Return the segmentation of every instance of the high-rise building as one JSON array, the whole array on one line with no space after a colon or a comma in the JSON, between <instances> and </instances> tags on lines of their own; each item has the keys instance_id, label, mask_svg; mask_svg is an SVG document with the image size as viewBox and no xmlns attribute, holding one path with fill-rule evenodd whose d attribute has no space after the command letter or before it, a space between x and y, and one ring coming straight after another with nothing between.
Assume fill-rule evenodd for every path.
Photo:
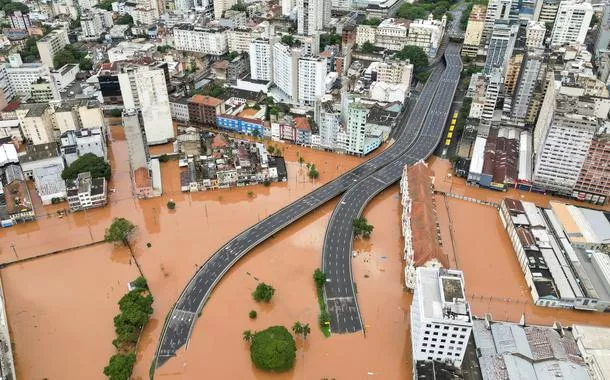
<instances>
[{"instance_id":1,"label":"high-rise building","mask_svg":"<svg viewBox=\"0 0 610 380\"><path fill-rule=\"evenodd\" d=\"M499 20L494 23L493 27L493 31L490 38L484 70L485 73L490 73L493 69L500 68L504 73L509 58L511 57L515 44L519 27L517 24L509 24L509 22L504 20Z\"/></svg>"},{"instance_id":2,"label":"high-rise building","mask_svg":"<svg viewBox=\"0 0 610 380\"><path fill-rule=\"evenodd\" d=\"M537 50L531 50L527 51L519 74L518 81L512 104L511 117L521 121L524 121L527 117L528 111L541 69L544 58L544 52L541 48Z\"/></svg>"},{"instance_id":3,"label":"high-rise building","mask_svg":"<svg viewBox=\"0 0 610 380\"><path fill-rule=\"evenodd\" d=\"M461 366L469 339L472 332L473 323L469 304L466 299L463 274L460 270L456 270L430 267L418 267L416 273L416 284L411 307L411 333L413 361L448 361L457 367Z\"/></svg>"},{"instance_id":4,"label":"high-rise building","mask_svg":"<svg viewBox=\"0 0 610 380\"><path fill-rule=\"evenodd\" d=\"M10 14L9 17L11 25L12 28L17 29L23 30L27 30L27 28L31 26L31 22L28 14L17 10Z\"/></svg>"},{"instance_id":5,"label":"high-rise building","mask_svg":"<svg viewBox=\"0 0 610 380\"><path fill-rule=\"evenodd\" d=\"M36 42L40 57L43 64L50 68L55 68L53 63L53 59L56 53L63 49L66 46L70 44L68 37L67 30L65 29L55 29L42 38Z\"/></svg>"},{"instance_id":6,"label":"high-rise building","mask_svg":"<svg viewBox=\"0 0 610 380\"><path fill-rule=\"evenodd\" d=\"M469 16L468 22L464 37L464 41L462 51L462 56L476 58L481 43L485 24L486 10L485 5L474 5Z\"/></svg>"},{"instance_id":7,"label":"high-rise building","mask_svg":"<svg viewBox=\"0 0 610 380\"><path fill-rule=\"evenodd\" d=\"M174 138L174 130L172 122L165 73L163 69L155 66L129 65L122 68L122 72L118 76L123 101L125 109L140 109L143 125L146 131L146 138L150 145L164 143Z\"/></svg>"},{"instance_id":8,"label":"high-rise building","mask_svg":"<svg viewBox=\"0 0 610 380\"><path fill-rule=\"evenodd\" d=\"M327 103L321 103L319 107L315 109L319 112L319 119L317 122L319 127L320 145L325 149L333 150L337 148L337 135L341 127L341 113L333 108L332 101Z\"/></svg>"},{"instance_id":9,"label":"high-rise building","mask_svg":"<svg viewBox=\"0 0 610 380\"><path fill-rule=\"evenodd\" d=\"M583 200L597 204L606 204L610 195L610 132L605 126L603 129L596 131L590 146L585 160L574 189L572 196L577 199Z\"/></svg>"},{"instance_id":10,"label":"high-rise building","mask_svg":"<svg viewBox=\"0 0 610 380\"><path fill-rule=\"evenodd\" d=\"M298 98L298 82L299 58L301 54L301 50L297 48L292 48L280 42L276 42L273 46L273 82L287 97L287 102L297 102Z\"/></svg>"},{"instance_id":11,"label":"high-rise building","mask_svg":"<svg viewBox=\"0 0 610 380\"><path fill-rule=\"evenodd\" d=\"M546 31L545 23L541 22L529 21L526 27L526 48L539 48L543 47L544 39Z\"/></svg>"},{"instance_id":12,"label":"high-rise building","mask_svg":"<svg viewBox=\"0 0 610 380\"><path fill-rule=\"evenodd\" d=\"M39 63L23 63L19 54L17 53L9 56L9 65L4 67L10 87L9 95L10 94L26 96L31 94L31 84L34 83L41 78L46 80L50 80L50 72L48 67Z\"/></svg>"},{"instance_id":13,"label":"high-rise building","mask_svg":"<svg viewBox=\"0 0 610 380\"><path fill-rule=\"evenodd\" d=\"M213 0L214 14L214 19L218 19L222 18L224 12L230 9L233 5L237 4L237 0Z\"/></svg>"},{"instance_id":14,"label":"high-rise building","mask_svg":"<svg viewBox=\"0 0 610 380\"><path fill-rule=\"evenodd\" d=\"M610 5L607 1L603 10L602 15L599 21L594 49L595 57L599 58L601 52L607 52L610 48Z\"/></svg>"},{"instance_id":15,"label":"high-rise building","mask_svg":"<svg viewBox=\"0 0 610 380\"><path fill-rule=\"evenodd\" d=\"M283 0L281 1L282 11L282 15L285 16L289 16L296 6L296 0Z\"/></svg>"},{"instance_id":16,"label":"high-rise building","mask_svg":"<svg viewBox=\"0 0 610 380\"><path fill-rule=\"evenodd\" d=\"M319 98L325 94L325 83L327 68L327 63L325 58L321 57L313 57L301 57L298 61L298 100L300 104L313 105Z\"/></svg>"},{"instance_id":17,"label":"high-rise building","mask_svg":"<svg viewBox=\"0 0 610 380\"><path fill-rule=\"evenodd\" d=\"M539 11L535 17L533 21L538 21L543 22L548 25L554 23L561 0L542 0L539 6Z\"/></svg>"},{"instance_id":18,"label":"high-rise building","mask_svg":"<svg viewBox=\"0 0 610 380\"><path fill-rule=\"evenodd\" d=\"M297 0L297 26L298 34L307 35L311 35L323 29L325 25L327 25L330 20L330 0Z\"/></svg>"},{"instance_id":19,"label":"high-rise building","mask_svg":"<svg viewBox=\"0 0 610 380\"><path fill-rule=\"evenodd\" d=\"M366 124L368 112L367 108L360 102L359 102L352 98L347 107L347 115L346 132L348 136L346 151L349 153L357 155L366 155L369 151L365 148L366 138Z\"/></svg>"},{"instance_id":20,"label":"high-rise building","mask_svg":"<svg viewBox=\"0 0 610 380\"><path fill-rule=\"evenodd\" d=\"M517 21L519 13L518 8L518 0L490 0L488 3L486 12L485 21L483 32L483 38L486 42L491 37L496 21L505 21L510 22Z\"/></svg>"},{"instance_id":21,"label":"high-rise building","mask_svg":"<svg viewBox=\"0 0 610 380\"><path fill-rule=\"evenodd\" d=\"M551 46L558 46L571 43L583 44L593 15L593 9L591 3L581 0L567 0L561 2L558 9L551 34Z\"/></svg>"},{"instance_id":22,"label":"high-rise building","mask_svg":"<svg viewBox=\"0 0 610 380\"><path fill-rule=\"evenodd\" d=\"M10 82L8 74L5 65L0 65L0 110L4 109L8 103L11 101L14 96L14 92Z\"/></svg>"},{"instance_id":23,"label":"high-rise building","mask_svg":"<svg viewBox=\"0 0 610 380\"><path fill-rule=\"evenodd\" d=\"M540 119L535 128L541 128L546 131L543 135L535 157L535 163L533 175L533 183L538 187L568 196L571 196L588 153L594 135L598 128L598 123L593 104L581 98L564 95L558 95L555 101L553 110L550 118ZM548 121L548 125L543 125L541 120Z\"/></svg>"},{"instance_id":24,"label":"high-rise building","mask_svg":"<svg viewBox=\"0 0 610 380\"><path fill-rule=\"evenodd\" d=\"M517 87L518 79L522 64L523 63L524 53L519 52L513 55L508 61L507 65L506 72L504 79L504 91L505 97L512 98Z\"/></svg>"},{"instance_id":25,"label":"high-rise building","mask_svg":"<svg viewBox=\"0 0 610 380\"><path fill-rule=\"evenodd\" d=\"M103 30L101 21L100 16L96 14L90 13L83 14L80 19L82 35L85 39L95 39L99 38Z\"/></svg>"},{"instance_id":26,"label":"high-rise building","mask_svg":"<svg viewBox=\"0 0 610 380\"><path fill-rule=\"evenodd\" d=\"M222 55L228 52L228 46L226 28L207 28L195 26L188 24L181 24L173 28L175 48L179 50L195 52L212 55Z\"/></svg>"},{"instance_id":27,"label":"high-rise building","mask_svg":"<svg viewBox=\"0 0 610 380\"><path fill-rule=\"evenodd\" d=\"M269 81L273 80L272 40L260 38L252 41L250 45L249 52L251 78L255 80L264 80Z\"/></svg>"},{"instance_id":28,"label":"high-rise building","mask_svg":"<svg viewBox=\"0 0 610 380\"><path fill-rule=\"evenodd\" d=\"M479 127L479 134L484 137L488 136L490 127L494 118L494 116L498 100L503 92L503 88L504 78L499 70L495 70L487 76L487 84L484 97L484 101L481 116L481 123Z\"/></svg>"}]
</instances>

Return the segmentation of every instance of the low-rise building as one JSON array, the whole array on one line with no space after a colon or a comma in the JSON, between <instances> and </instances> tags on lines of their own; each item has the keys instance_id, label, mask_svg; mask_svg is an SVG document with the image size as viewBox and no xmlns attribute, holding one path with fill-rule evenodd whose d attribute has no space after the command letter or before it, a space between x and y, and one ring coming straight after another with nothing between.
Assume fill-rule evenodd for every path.
<instances>
[{"instance_id":1,"label":"low-rise building","mask_svg":"<svg viewBox=\"0 0 610 380\"><path fill-rule=\"evenodd\" d=\"M26 181L21 168L18 164L10 164L0 168L0 222L2 227L7 227L16 224L35 220L35 216L34 207L30 195Z\"/></svg>"},{"instance_id":2,"label":"low-rise building","mask_svg":"<svg viewBox=\"0 0 610 380\"><path fill-rule=\"evenodd\" d=\"M408 35L406 44L408 45L421 47L429 57L434 57L436 54L442 42L447 20L446 14L443 16L441 20L434 20L431 13L426 21L420 19L412 21L409 25Z\"/></svg>"},{"instance_id":3,"label":"low-rise building","mask_svg":"<svg viewBox=\"0 0 610 380\"><path fill-rule=\"evenodd\" d=\"M60 137L60 150L67 166L71 165L75 161L80 157L88 153L90 153L105 160L107 159L107 155L106 140L103 131L99 128L91 129L70 130L63 133Z\"/></svg>"},{"instance_id":4,"label":"low-rise building","mask_svg":"<svg viewBox=\"0 0 610 380\"><path fill-rule=\"evenodd\" d=\"M210 96L200 95L195 95L187 100L188 116L190 123L196 124L202 126L217 126L217 116L221 115L225 112L224 101Z\"/></svg>"},{"instance_id":5,"label":"low-rise building","mask_svg":"<svg viewBox=\"0 0 610 380\"><path fill-rule=\"evenodd\" d=\"M79 173L75 180L66 180L67 198L71 212L89 209L90 208L103 207L107 202L107 191L105 178L92 178L90 172L85 172L83 173Z\"/></svg>"},{"instance_id":6,"label":"low-rise building","mask_svg":"<svg viewBox=\"0 0 610 380\"><path fill-rule=\"evenodd\" d=\"M174 120L182 122L189 122L190 118L189 116L188 99L184 98L174 99L170 98L170 110L173 121Z\"/></svg>"},{"instance_id":7,"label":"low-rise building","mask_svg":"<svg viewBox=\"0 0 610 380\"><path fill-rule=\"evenodd\" d=\"M55 137L53 129L52 117L53 109L48 103L34 103L28 104L24 103L15 111L21 124L21 129L24 137L34 145L45 144L55 141Z\"/></svg>"},{"instance_id":8,"label":"low-rise building","mask_svg":"<svg viewBox=\"0 0 610 380\"><path fill-rule=\"evenodd\" d=\"M55 142L44 144L30 145L26 147L26 153L19 157L20 164L25 178L33 180L38 194L45 205L51 204L66 197L66 192L65 183L61 176L62 172L65 167L63 159Z\"/></svg>"}]
</instances>

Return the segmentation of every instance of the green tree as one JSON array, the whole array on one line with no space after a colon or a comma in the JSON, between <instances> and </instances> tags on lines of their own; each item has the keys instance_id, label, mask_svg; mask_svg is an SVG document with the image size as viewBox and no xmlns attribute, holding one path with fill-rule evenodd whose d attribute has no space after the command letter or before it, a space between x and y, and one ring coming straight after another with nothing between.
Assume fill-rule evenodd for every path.
<instances>
[{"instance_id":1,"label":"green tree","mask_svg":"<svg viewBox=\"0 0 610 380\"><path fill-rule=\"evenodd\" d=\"M428 57L421 47L414 46L404 46L403 49L395 54L395 58L402 60L409 60L410 63L413 64L415 72L420 72L426 69L428 65Z\"/></svg>"},{"instance_id":2,"label":"green tree","mask_svg":"<svg viewBox=\"0 0 610 380\"><path fill-rule=\"evenodd\" d=\"M130 284L137 289L148 289L148 286L147 281L144 276L140 276Z\"/></svg>"},{"instance_id":3,"label":"green tree","mask_svg":"<svg viewBox=\"0 0 610 380\"><path fill-rule=\"evenodd\" d=\"M81 70L88 71L93 69L93 63L91 59L85 58L81 58L79 61L79 67Z\"/></svg>"},{"instance_id":4,"label":"green tree","mask_svg":"<svg viewBox=\"0 0 610 380\"><path fill-rule=\"evenodd\" d=\"M282 43L291 47L294 45L295 45L295 40L293 36L289 34L288 34L281 36L281 41Z\"/></svg>"},{"instance_id":5,"label":"green tree","mask_svg":"<svg viewBox=\"0 0 610 380\"><path fill-rule=\"evenodd\" d=\"M267 148L268 153L272 155L273 155L274 151L275 151L275 147L273 145L269 145Z\"/></svg>"},{"instance_id":6,"label":"green tree","mask_svg":"<svg viewBox=\"0 0 610 380\"><path fill-rule=\"evenodd\" d=\"M168 162L170 158L169 157L168 155L164 153L165 154L163 154L159 157L159 161L163 163Z\"/></svg>"},{"instance_id":7,"label":"green tree","mask_svg":"<svg viewBox=\"0 0 610 380\"><path fill-rule=\"evenodd\" d=\"M321 288L324 286L327 277L325 273L323 272L318 268L314 271L313 276L313 278L317 288Z\"/></svg>"},{"instance_id":8,"label":"green tree","mask_svg":"<svg viewBox=\"0 0 610 380\"><path fill-rule=\"evenodd\" d=\"M275 289L271 286L265 283L261 282L257 286L255 290L252 294L253 298L256 302L270 302L275 292Z\"/></svg>"},{"instance_id":9,"label":"green tree","mask_svg":"<svg viewBox=\"0 0 610 380\"><path fill-rule=\"evenodd\" d=\"M382 21L380 18L376 17L370 17L372 18L367 18L363 23L363 25L376 26L378 26L381 22Z\"/></svg>"},{"instance_id":10,"label":"green tree","mask_svg":"<svg viewBox=\"0 0 610 380\"><path fill-rule=\"evenodd\" d=\"M241 2L237 2L239 3L233 5L230 9L235 11L239 11L243 12L247 11L247 9L246 5Z\"/></svg>"},{"instance_id":11,"label":"green tree","mask_svg":"<svg viewBox=\"0 0 610 380\"><path fill-rule=\"evenodd\" d=\"M112 6L113 0L103 0L94 6L94 7L108 11L112 11Z\"/></svg>"},{"instance_id":12,"label":"green tree","mask_svg":"<svg viewBox=\"0 0 610 380\"><path fill-rule=\"evenodd\" d=\"M376 52L376 48L375 47L371 42L367 41L365 41L360 48L360 50L364 53L370 54Z\"/></svg>"},{"instance_id":13,"label":"green tree","mask_svg":"<svg viewBox=\"0 0 610 380\"><path fill-rule=\"evenodd\" d=\"M320 37L320 50L324 50L326 46L333 45L341 45L341 41L342 41L341 35L332 33L330 34L321 34Z\"/></svg>"},{"instance_id":14,"label":"green tree","mask_svg":"<svg viewBox=\"0 0 610 380\"><path fill-rule=\"evenodd\" d=\"M292 327L292 331L296 334L294 335L298 335L302 334L303 330L303 325L298 321L296 321Z\"/></svg>"},{"instance_id":15,"label":"green tree","mask_svg":"<svg viewBox=\"0 0 610 380\"><path fill-rule=\"evenodd\" d=\"M301 167L302 165L305 161L305 159L301 156L298 157L298 161L300 165Z\"/></svg>"},{"instance_id":16,"label":"green tree","mask_svg":"<svg viewBox=\"0 0 610 380\"><path fill-rule=\"evenodd\" d=\"M12 15L15 11L20 11L23 13L29 13L29 7L23 3L19 2L10 2L3 6L3 8L4 12L8 15Z\"/></svg>"},{"instance_id":17,"label":"green tree","mask_svg":"<svg viewBox=\"0 0 610 380\"><path fill-rule=\"evenodd\" d=\"M92 177L95 178L103 177L109 180L111 176L111 166L100 157L98 157L92 153L86 153L73 162L72 164L64 169L62 173L62 179L66 180L69 179L76 179L79 173L90 172Z\"/></svg>"},{"instance_id":18,"label":"green tree","mask_svg":"<svg viewBox=\"0 0 610 380\"><path fill-rule=\"evenodd\" d=\"M251 310L249 313L249 318L252 319L256 319L257 317L257 312L255 310Z\"/></svg>"},{"instance_id":19,"label":"green tree","mask_svg":"<svg viewBox=\"0 0 610 380\"><path fill-rule=\"evenodd\" d=\"M105 241L119 243L124 245L129 246L129 242L131 238L135 232L136 226L128 220L124 218L114 218L112 223L109 228L106 229L104 237Z\"/></svg>"},{"instance_id":20,"label":"green tree","mask_svg":"<svg viewBox=\"0 0 610 380\"><path fill-rule=\"evenodd\" d=\"M308 175L308 177L312 179L313 180L319 178L319 173L316 168L315 164L311 164L309 168Z\"/></svg>"},{"instance_id":21,"label":"green tree","mask_svg":"<svg viewBox=\"0 0 610 380\"><path fill-rule=\"evenodd\" d=\"M293 337L285 327L281 326L273 326L261 331L255 333L251 340L250 351L250 355L253 362L256 367L265 371L282 372L289 370L293 367L296 354L296 345Z\"/></svg>"},{"instance_id":22,"label":"green tree","mask_svg":"<svg viewBox=\"0 0 610 380\"><path fill-rule=\"evenodd\" d=\"M121 117L122 115L122 110L120 109L114 109L110 111L110 116L116 118Z\"/></svg>"},{"instance_id":23,"label":"green tree","mask_svg":"<svg viewBox=\"0 0 610 380\"><path fill-rule=\"evenodd\" d=\"M40 57L36 42L40 38L36 37L30 37L26 39L24 47L21 52L22 57L23 61L27 63L31 63L36 61L40 59Z\"/></svg>"},{"instance_id":24,"label":"green tree","mask_svg":"<svg viewBox=\"0 0 610 380\"><path fill-rule=\"evenodd\" d=\"M167 202L167 205L168 209L173 210L175 209L176 205L176 203L175 202L170 200L170 201Z\"/></svg>"},{"instance_id":25,"label":"green tree","mask_svg":"<svg viewBox=\"0 0 610 380\"><path fill-rule=\"evenodd\" d=\"M116 19L115 24L122 25L132 25L134 24L132 16L126 13L126 14L120 16Z\"/></svg>"},{"instance_id":26,"label":"green tree","mask_svg":"<svg viewBox=\"0 0 610 380\"><path fill-rule=\"evenodd\" d=\"M374 228L374 226L370 225L365 217L360 217L358 218L353 220L353 231L355 236L358 236L369 237L372 232Z\"/></svg>"},{"instance_id":27,"label":"green tree","mask_svg":"<svg viewBox=\"0 0 610 380\"><path fill-rule=\"evenodd\" d=\"M303 339L306 340L307 335L309 335L311 331L309 325L310 324L303 324L302 326L302 330L301 334L303 335Z\"/></svg>"},{"instance_id":28,"label":"green tree","mask_svg":"<svg viewBox=\"0 0 610 380\"><path fill-rule=\"evenodd\" d=\"M111 380L129 380L136 360L136 356L135 352L132 352L128 354L116 354L111 357L108 365L104 368L103 373Z\"/></svg>"},{"instance_id":29,"label":"green tree","mask_svg":"<svg viewBox=\"0 0 610 380\"><path fill-rule=\"evenodd\" d=\"M245 341L250 343L251 342L254 335L251 330L244 330L242 334L242 339Z\"/></svg>"}]
</instances>

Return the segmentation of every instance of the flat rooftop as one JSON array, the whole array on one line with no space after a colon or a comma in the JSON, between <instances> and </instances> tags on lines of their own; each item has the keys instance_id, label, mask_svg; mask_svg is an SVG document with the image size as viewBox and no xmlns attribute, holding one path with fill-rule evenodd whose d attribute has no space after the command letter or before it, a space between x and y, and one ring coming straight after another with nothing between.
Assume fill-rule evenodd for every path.
<instances>
[{"instance_id":1,"label":"flat rooftop","mask_svg":"<svg viewBox=\"0 0 610 380\"><path fill-rule=\"evenodd\" d=\"M468 304L463 299L464 294L463 285L463 275L461 271L438 268L419 267L417 270L417 290L421 295L421 303L423 307L423 316L428 319L449 319L448 310L457 315L457 318L451 318L453 321L467 323L471 320Z\"/></svg>"}]
</instances>

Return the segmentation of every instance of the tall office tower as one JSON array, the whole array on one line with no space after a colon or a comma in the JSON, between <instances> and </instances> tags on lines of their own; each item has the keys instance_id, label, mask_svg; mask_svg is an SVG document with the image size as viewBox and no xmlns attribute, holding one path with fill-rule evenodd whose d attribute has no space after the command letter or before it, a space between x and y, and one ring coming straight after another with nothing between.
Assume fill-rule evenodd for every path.
<instances>
[{"instance_id":1,"label":"tall office tower","mask_svg":"<svg viewBox=\"0 0 610 380\"><path fill-rule=\"evenodd\" d=\"M519 75L523 61L524 57L524 53L518 52L520 53L515 54L508 60L506 72L504 80L504 93L506 98L512 98L513 95L517 86Z\"/></svg>"},{"instance_id":2,"label":"tall office tower","mask_svg":"<svg viewBox=\"0 0 610 380\"><path fill-rule=\"evenodd\" d=\"M174 138L174 130L172 122L165 73L163 69L155 66L129 65L122 68L122 72L118 76L123 101L125 109L140 109L142 116L142 122L146 132L147 141L149 145L159 144L164 143Z\"/></svg>"},{"instance_id":3,"label":"tall office tower","mask_svg":"<svg viewBox=\"0 0 610 380\"><path fill-rule=\"evenodd\" d=\"M560 3L551 34L551 46L559 46L565 44L574 43L583 44L585 40L586 36L593 13L593 9L591 3L581 0L568 0Z\"/></svg>"},{"instance_id":4,"label":"tall office tower","mask_svg":"<svg viewBox=\"0 0 610 380\"><path fill-rule=\"evenodd\" d=\"M287 101L290 102L296 103L298 98L298 62L301 54L301 50L296 48L292 48L280 42L276 42L273 46L273 81L278 88L288 97Z\"/></svg>"},{"instance_id":5,"label":"tall office tower","mask_svg":"<svg viewBox=\"0 0 610 380\"><path fill-rule=\"evenodd\" d=\"M564 95L558 95L554 103L554 107L551 111L551 117L543 119L549 123L545 125L540 120L536 127L547 131L542 136L535 158L533 177L534 184L538 187L564 195L571 196L588 153L594 135L598 128L598 121L595 116L594 103L582 98Z\"/></svg>"},{"instance_id":6,"label":"tall office tower","mask_svg":"<svg viewBox=\"0 0 610 380\"><path fill-rule=\"evenodd\" d=\"M544 22L529 21L526 27L526 48L539 48L543 47L544 39L546 32L546 28Z\"/></svg>"},{"instance_id":7,"label":"tall office tower","mask_svg":"<svg viewBox=\"0 0 610 380\"><path fill-rule=\"evenodd\" d=\"M555 20L559 6L561 0L540 0L543 1L539 5L539 10L537 14L534 18L534 21L538 21L543 22L546 24L553 24Z\"/></svg>"},{"instance_id":8,"label":"tall office tower","mask_svg":"<svg viewBox=\"0 0 610 380\"><path fill-rule=\"evenodd\" d=\"M298 62L298 99L301 104L312 105L322 96L325 94L325 83L327 68L327 62L326 58L320 57L301 57Z\"/></svg>"},{"instance_id":9,"label":"tall office tower","mask_svg":"<svg viewBox=\"0 0 610 380\"><path fill-rule=\"evenodd\" d=\"M213 0L214 14L214 19L218 19L222 18L223 13L228 10L234 5L237 4L237 0Z\"/></svg>"},{"instance_id":10,"label":"tall office tower","mask_svg":"<svg viewBox=\"0 0 610 380\"><path fill-rule=\"evenodd\" d=\"M323 29L326 24L330 21L330 13L329 0L297 0L297 24L298 34L305 35L311 35L318 31Z\"/></svg>"},{"instance_id":11,"label":"tall office tower","mask_svg":"<svg viewBox=\"0 0 610 380\"><path fill-rule=\"evenodd\" d=\"M464 280L462 271L449 269L426 267L418 267L416 273L416 283L411 308L411 334L413 361L447 361L459 368L462 363L473 325L470 307L466 299L466 294L464 288Z\"/></svg>"},{"instance_id":12,"label":"tall office tower","mask_svg":"<svg viewBox=\"0 0 610 380\"><path fill-rule=\"evenodd\" d=\"M527 117L529 108L535 88L537 84L537 79L541 70L544 58L544 51L541 49L527 51L519 75L517 85L512 104L511 117L521 121L525 121Z\"/></svg>"},{"instance_id":13,"label":"tall office tower","mask_svg":"<svg viewBox=\"0 0 610 380\"><path fill-rule=\"evenodd\" d=\"M494 23L492 34L489 41L489 45L484 69L484 73L489 74L494 68L500 68L504 73L508 60L512 55L520 25L514 24L509 24L509 22L504 20L499 20Z\"/></svg>"},{"instance_id":14,"label":"tall office tower","mask_svg":"<svg viewBox=\"0 0 610 380\"><path fill-rule=\"evenodd\" d=\"M605 3L601 18L598 25L597 31L597 35L594 48L595 57L599 59L600 53L609 51L610 47L610 3L607 2Z\"/></svg>"},{"instance_id":15,"label":"tall office tower","mask_svg":"<svg viewBox=\"0 0 610 380\"><path fill-rule=\"evenodd\" d=\"M252 41L249 48L249 56L250 62L251 78L255 80L261 80L272 81L273 76L272 42L268 39L259 38Z\"/></svg>"},{"instance_id":16,"label":"tall office tower","mask_svg":"<svg viewBox=\"0 0 610 380\"><path fill-rule=\"evenodd\" d=\"M494 70L487 77L487 85L485 93L483 108L481 115L481 122L479 125L478 134L484 137L487 137L489 133L498 101L503 92L503 87L504 79L499 70Z\"/></svg>"},{"instance_id":17,"label":"tall office tower","mask_svg":"<svg viewBox=\"0 0 610 380\"><path fill-rule=\"evenodd\" d=\"M600 205L606 203L610 195L610 132L607 127L598 129L595 134L590 146L574 190L573 197L579 199L595 203Z\"/></svg>"},{"instance_id":18,"label":"tall office tower","mask_svg":"<svg viewBox=\"0 0 610 380\"><path fill-rule=\"evenodd\" d=\"M483 38L486 42L490 38L496 21L503 20L508 22L517 21L519 16L518 5L518 0L490 0L487 7L483 32Z\"/></svg>"},{"instance_id":19,"label":"tall office tower","mask_svg":"<svg viewBox=\"0 0 610 380\"><path fill-rule=\"evenodd\" d=\"M61 50L70 43L68 38L67 29L57 29L50 32L45 36L36 42L40 57L43 64L50 68L54 68L53 61L55 54Z\"/></svg>"}]
</instances>

